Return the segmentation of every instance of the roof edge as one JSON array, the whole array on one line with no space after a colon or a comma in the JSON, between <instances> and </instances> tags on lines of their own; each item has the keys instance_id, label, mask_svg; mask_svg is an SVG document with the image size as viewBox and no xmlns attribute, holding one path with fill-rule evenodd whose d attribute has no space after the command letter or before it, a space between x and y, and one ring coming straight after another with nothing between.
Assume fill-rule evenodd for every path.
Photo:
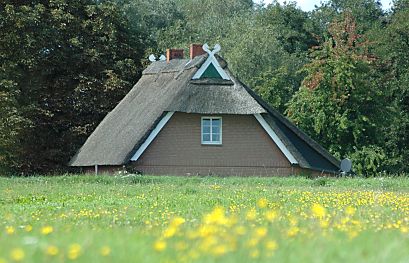
<instances>
[{"instance_id":1,"label":"roof edge","mask_svg":"<svg viewBox=\"0 0 409 263\"><path fill-rule=\"evenodd\" d=\"M263 99L244 83L237 79L237 80L249 93L267 112L271 114L278 119L292 131L300 138L321 155L336 167L339 167L340 161L319 144L311 138L304 132L289 120L280 113L267 104ZM313 167L303 167L306 168L313 169Z\"/></svg>"}]
</instances>

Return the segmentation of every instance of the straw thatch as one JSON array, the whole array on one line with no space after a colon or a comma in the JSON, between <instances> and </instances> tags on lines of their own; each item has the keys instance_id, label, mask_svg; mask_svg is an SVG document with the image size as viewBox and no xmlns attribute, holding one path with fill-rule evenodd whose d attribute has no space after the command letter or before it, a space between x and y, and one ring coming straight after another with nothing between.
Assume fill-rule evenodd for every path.
<instances>
[{"instance_id":1,"label":"straw thatch","mask_svg":"<svg viewBox=\"0 0 409 263\"><path fill-rule=\"evenodd\" d=\"M115 165L126 164L157 124L164 114L169 111L206 114L261 114L297 160L300 167L325 171L334 171L338 170L339 161L285 118L269 106L251 90L233 76L227 69L227 64L222 58L218 57L221 65L230 76L231 80L204 79L200 80L192 80L192 77L205 60L207 55L202 55L190 61L185 59L174 59L168 63L164 61L153 62L144 72L140 80L117 106L104 119L69 163L72 166Z\"/></svg>"}]
</instances>

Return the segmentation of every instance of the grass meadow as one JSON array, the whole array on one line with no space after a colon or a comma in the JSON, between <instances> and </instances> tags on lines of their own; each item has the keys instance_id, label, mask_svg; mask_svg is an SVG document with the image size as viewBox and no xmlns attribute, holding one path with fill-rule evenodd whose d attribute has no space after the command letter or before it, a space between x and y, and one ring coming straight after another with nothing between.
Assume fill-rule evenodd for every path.
<instances>
[{"instance_id":1,"label":"grass meadow","mask_svg":"<svg viewBox=\"0 0 409 263\"><path fill-rule=\"evenodd\" d=\"M146 176L79 176L66 176L17 178L0 178L0 263L11 262L295 262L409 262L409 178L322 178L314 179L290 177L286 178L245 178Z\"/></svg>"}]
</instances>

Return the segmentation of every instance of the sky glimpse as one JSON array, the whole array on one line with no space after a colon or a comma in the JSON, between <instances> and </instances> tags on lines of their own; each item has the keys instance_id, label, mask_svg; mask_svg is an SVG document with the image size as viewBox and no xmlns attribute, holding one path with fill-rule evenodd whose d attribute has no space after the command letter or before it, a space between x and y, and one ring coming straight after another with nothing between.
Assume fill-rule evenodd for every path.
<instances>
[{"instance_id":1,"label":"sky glimpse","mask_svg":"<svg viewBox=\"0 0 409 263\"><path fill-rule=\"evenodd\" d=\"M315 5L319 6L322 1L323 0L295 0L295 1L300 8L305 11L309 11L313 10ZM390 9L392 0L381 0L382 5L383 9ZM255 2L267 4L269 4L273 2L273 0L255 0ZM277 1L281 3L286 2L290 2L288 1L283 0L279 0Z\"/></svg>"}]
</instances>

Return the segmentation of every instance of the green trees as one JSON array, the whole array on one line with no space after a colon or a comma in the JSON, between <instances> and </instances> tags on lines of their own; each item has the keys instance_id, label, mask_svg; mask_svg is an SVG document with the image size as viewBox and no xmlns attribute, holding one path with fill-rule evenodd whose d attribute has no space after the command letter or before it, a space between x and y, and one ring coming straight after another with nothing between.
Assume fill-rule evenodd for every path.
<instances>
[{"instance_id":1,"label":"green trees","mask_svg":"<svg viewBox=\"0 0 409 263\"><path fill-rule=\"evenodd\" d=\"M342 21L332 23L329 28L329 38L312 52L313 60L303 68L307 73L300 89L294 96L288 105L287 112L288 116L298 125L326 147L334 154L340 158L348 157L353 159L358 173L376 173L386 155L382 147L384 139L382 126L387 119L388 106L383 104L382 97L383 95L376 69L376 60L368 51L368 45L362 37L356 33L356 25L351 15L346 13Z\"/></svg>"},{"instance_id":2,"label":"green trees","mask_svg":"<svg viewBox=\"0 0 409 263\"><path fill-rule=\"evenodd\" d=\"M390 171L395 172L408 172L409 168L407 164L409 159L409 63L409 1L402 0L394 2L395 6L392 11L384 27L380 30L371 32L372 41L376 43L375 50L376 54L384 61L384 65L382 73L384 77L384 81L387 92L387 96L385 96L384 101L394 107L394 113L385 125L387 139L385 142L385 148L388 153L388 160L387 164Z\"/></svg>"},{"instance_id":3,"label":"green trees","mask_svg":"<svg viewBox=\"0 0 409 263\"><path fill-rule=\"evenodd\" d=\"M15 1L7 0L0 10L0 57L1 63L0 101L2 113L0 119L0 138L6 138L1 142L0 163L2 167L22 172L43 172L58 169L64 169L69 159L99 122L118 102L127 92L137 80L142 69L141 62L145 47L145 36L143 32L133 30L130 23L121 13L120 7L114 2L107 1L97 2L91 0Z\"/></svg>"}]
</instances>

